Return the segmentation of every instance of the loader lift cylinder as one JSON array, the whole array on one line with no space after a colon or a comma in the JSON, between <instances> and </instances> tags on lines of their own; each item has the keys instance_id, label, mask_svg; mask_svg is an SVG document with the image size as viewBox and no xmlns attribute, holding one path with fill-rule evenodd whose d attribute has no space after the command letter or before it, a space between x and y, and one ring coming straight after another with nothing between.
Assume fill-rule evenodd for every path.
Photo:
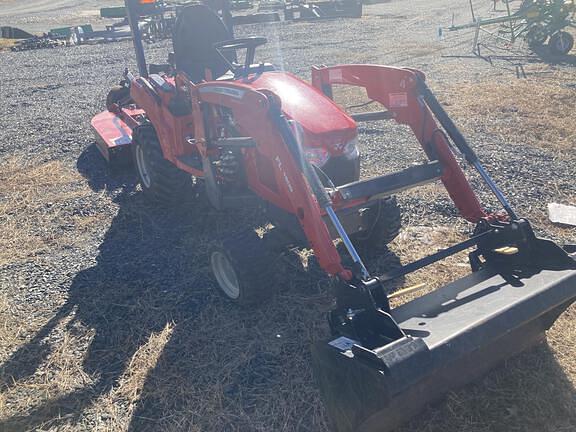
<instances>
[{"instance_id":1,"label":"loader lift cylinder","mask_svg":"<svg viewBox=\"0 0 576 432\"><path fill-rule=\"evenodd\" d=\"M327 206L325 209L332 223L337 231L345 246L348 252L352 258L354 262L360 269L362 279L366 281L370 279L370 275L368 271L355 248L352 242L346 232L339 219L331 206Z\"/></svg>"},{"instance_id":2,"label":"loader lift cylinder","mask_svg":"<svg viewBox=\"0 0 576 432\"><path fill-rule=\"evenodd\" d=\"M306 159L301 152L300 144L292 130L288 121L282 114L280 110L276 109L274 115L281 134L283 138L307 180L316 198L320 207L324 208L333 225L344 244L354 263L356 268L354 270L359 272L362 280L366 281L370 279L370 275L366 267L340 221L333 208L331 199L314 168Z\"/></svg>"},{"instance_id":3,"label":"loader lift cylinder","mask_svg":"<svg viewBox=\"0 0 576 432\"><path fill-rule=\"evenodd\" d=\"M501 204L512 220L517 220L518 218L508 201L501 191L482 165L474 151L469 145L465 138L446 112L436 97L423 80L417 76L418 88L420 93L423 97L426 103L450 137L459 151L463 154L465 158L479 173L485 182Z\"/></svg>"}]
</instances>

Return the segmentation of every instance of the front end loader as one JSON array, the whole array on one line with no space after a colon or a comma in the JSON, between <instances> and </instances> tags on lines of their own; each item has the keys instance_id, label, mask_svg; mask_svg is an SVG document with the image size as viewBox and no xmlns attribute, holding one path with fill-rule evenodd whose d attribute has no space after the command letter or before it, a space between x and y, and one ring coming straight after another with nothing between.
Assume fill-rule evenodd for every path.
<instances>
[{"instance_id":1,"label":"front end loader","mask_svg":"<svg viewBox=\"0 0 576 432\"><path fill-rule=\"evenodd\" d=\"M311 248L321 268L333 281L335 305L328 320L333 337L313 345L313 366L333 428L339 432L391 430L448 391L468 382L544 338L546 330L576 298L576 249L536 237L528 221L518 216L425 82L425 74L412 69L370 65L313 66L311 84L265 63L254 63L255 49L267 41L263 38L233 39L232 33L210 9L197 5L184 8L174 28L174 51L166 65L147 65L138 28L138 18L155 5L147 0L126 0L140 74L125 73L121 86L112 90L107 111L96 116L92 122L103 155L111 161L116 153L130 151L143 192L155 201L174 201L192 195L192 186L201 187L213 206L223 210L251 205L261 207L274 227L261 237L250 229L215 243L208 256L219 289L226 298L240 304L260 303L274 292L272 260L290 248ZM402 191L440 180L463 218L475 226L473 235L465 241L418 260L376 274L366 266L363 254L380 254L400 231L400 214L394 196ZM356 123L389 120L411 128L428 161L396 173L360 180ZM398 307L391 309L388 283L462 251L469 251L470 275ZM381 105L382 110L350 115L332 101L333 86L363 87L370 99ZM478 173L502 205L501 213L484 210L456 159L464 158ZM240 65L236 53L246 49L245 61ZM340 240L347 257L342 256L334 240Z\"/></svg>"}]
</instances>

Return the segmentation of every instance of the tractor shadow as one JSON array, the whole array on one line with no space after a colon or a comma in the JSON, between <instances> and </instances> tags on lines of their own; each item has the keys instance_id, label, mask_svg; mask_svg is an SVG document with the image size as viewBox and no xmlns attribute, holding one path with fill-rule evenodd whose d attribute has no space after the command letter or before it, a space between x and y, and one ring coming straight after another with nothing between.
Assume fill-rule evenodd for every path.
<instances>
[{"instance_id":1,"label":"tractor shadow","mask_svg":"<svg viewBox=\"0 0 576 432\"><path fill-rule=\"evenodd\" d=\"M234 214L219 214L206 204L187 199L176 208L162 209L147 204L136 187L132 173L117 173L112 176L92 145L78 158L77 167L95 193L104 193L112 199L117 212L107 229L103 230L95 265L76 274L71 281L66 302L32 339L11 355L0 367L0 391L9 390L42 372L60 342L53 336L65 332L86 334L81 363L82 372L89 376L92 382L62 395L29 407L26 411L0 420L0 430L4 432L64 427L71 424L81 428L93 422L91 409L102 397L110 397L122 384L123 377L133 372L130 365L140 349L170 325L174 330L165 346L146 346L159 351L159 360L136 372L148 377L141 384L140 397L128 403L135 405L131 430L163 430L169 425L156 426L167 413L185 411L218 390L222 399L233 411L248 413L261 397L263 386L286 385L276 379L286 365L285 356L294 358L292 370L297 371L309 349L305 341L300 347L300 356L293 357L293 348L306 335L322 333L326 327L324 311L330 307L325 290L293 260L289 264L290 279L281 279L275 287L281 294L256 310L243 310L232 305L217 294L208 264L207 251L212 238L249 226L260 226L260 217L250 210ZM212 420L207 415L201 421L187 414L188 422L204 423L203 430L227 430L231 418L223 416ZM215 408L208 404L197 408L211 413ZM245 422L249 431L250 420L244 417L233 424Z\"/></svg>"},{"instance_id":2,"label":"tractor shadow","mask_svg":"<svg viewBox=\"0 0 576 432\"><path fill-rule=\"evenodd\" d=\"M187 262L190 256L182 252L182 239L185 231L190 228L187 203L175 213L146 206L136 189L131 174L114 176L111 180L107 178L106 167L91 146L78 160L77 166L95 192L108 192L119 209L99 246L95 265L76 274L69 288L67 301L27 344L18 349L0 368L0 390L15 386L21 381L34 375L54 350L49 343L50 336L64 327L65 331L92 331L94 335L88 345L82 364L83 371L95 380L92 384L36 406L25 414L0 421L0 431L35 430L40 427L56 427L63 421L76 421L84 409L114 388L137 350L155 333L165 328L166 324L186 315L193 316L201 311L208 295L187 296L179 287L206 283L207 274L197 262ZM199 267L200 271L189 271Z\"/></svg>"}]
</instances>

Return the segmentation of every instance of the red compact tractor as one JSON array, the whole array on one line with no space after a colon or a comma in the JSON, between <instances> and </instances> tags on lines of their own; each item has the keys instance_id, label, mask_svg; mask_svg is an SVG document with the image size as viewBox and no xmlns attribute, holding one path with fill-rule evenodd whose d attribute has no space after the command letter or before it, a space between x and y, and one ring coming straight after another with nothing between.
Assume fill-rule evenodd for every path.
<instances>
[{"instance_id":1,"label":"red compact tractor","mask_svg":"<svg viewBox=\"0 0 576 432\"><path fill-rule=\"evenodd\" d=\"M217 284L225 296L241 305L261 301L271 293L270 260L287 248L311 247L321 268L334 279L335 307L328 318L333 338L317 342L313 348L314 370L335 431L388 431L449 390L464 384L541 339L556 319L576 298L576 251L536 237L527 220L518 217L426 84L424 75L418 70L370 65L313 66L311 84L266 63L255 63L255 49L267 41L262 37L237 38L212 10L199 4L180 11L173 33L174 52L165 65L147 65L138 26L139 17L153 12L156 4L147 0L126 0L139 69L139 77L126 71L122 85L110 91L106 110L92 120L102 155L111 162L131 154L143 192L154 201L175 201L192 192L192 184L203 188L212 205L218 209L236 208L257 203L264 208L276 235L260 237L252 229L223 241L211 251L209 259ZM400 231L400 211L393 196L405 189L441 180L463 218L477 225L473 236L464 242L378 275L370 273L357 249L378 254ZM429 162L395 173L359 181L358 122L388 119L411 128ZM472 274L391 310L385 283L454 254L468 249ZM381 111L350 115L332 101L332 87L338 85L364 87L369 98L384 107ZM504 211L496 214L484 210L458 164L455 153L472 165L501 203ZM342 260L334 240L340 239L351 259ZM244 63L237 63L237 51L246 50Z\"/></svg>"}]
</instances>

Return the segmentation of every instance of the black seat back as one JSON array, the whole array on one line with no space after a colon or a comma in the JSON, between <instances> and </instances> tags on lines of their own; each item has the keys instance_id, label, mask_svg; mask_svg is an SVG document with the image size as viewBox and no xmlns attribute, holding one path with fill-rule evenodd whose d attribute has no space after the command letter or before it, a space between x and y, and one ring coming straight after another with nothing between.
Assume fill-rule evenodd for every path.
<instances>
[{"instance_id":1,"label":"black seat back","mask_svg":"<svg viewBox=\"0 0 576 432\"><path fill-rule=\"evenodd\" d=\"M204 5L192 5L183 9L179 14L174 27L173 36L174 57L177 69L186 72L193 82L198 82L204 79L206 69L210 69L213 80L223 75L229 70L229 66L222 58L213 46L215 43L232 39L231 34L217 14ZM230 61L235 61L235 52L225 54Z\"/></svg>"}]
</instances>

